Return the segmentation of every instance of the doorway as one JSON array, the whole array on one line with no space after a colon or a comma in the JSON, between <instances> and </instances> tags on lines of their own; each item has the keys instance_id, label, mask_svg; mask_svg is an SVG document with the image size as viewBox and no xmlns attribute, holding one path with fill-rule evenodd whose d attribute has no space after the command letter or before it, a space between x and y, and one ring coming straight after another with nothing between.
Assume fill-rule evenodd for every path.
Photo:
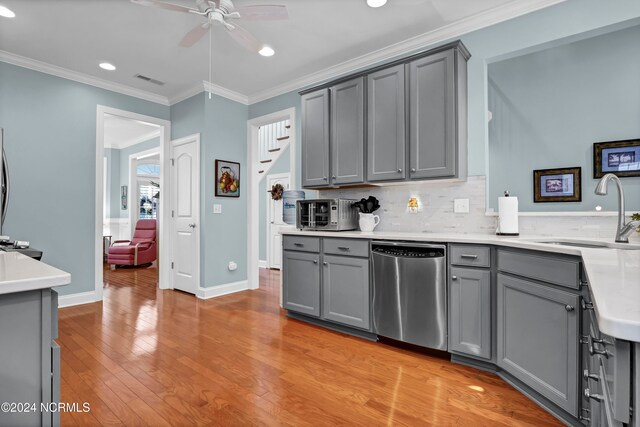
<instances>
[{"instance_id":1,"label":"doorway","mask_svg":"<svg viewBox=\"0 0 640 427\"><path fill-rule=\"evenodd\" d=\"M110 235L112 240L130 240L135 223L135 218L141 216L139 212L134 215L131 211L139 208L140 200L138 199L137 172L131 168L131 157L137 159L146 155L150 158L155 156L156 165L151 172L155 173L154 182L159 188L165 188L165 171L169 158L169 148L170 122L162 119L98 105L96 119L96 157L95 264L95 301L101 301L103 296L103 266L106 240L104 235ZM170 215L168 203L170 199L168 192L162 205L156 199L154 211L153 197L149 198L152 208L149 212L157 217L157 240L163 244L159 246L157 265L159 272L158 283L160 288L165 289L170 287L168 252L170 247L169 222L162 219ZM121 152L114 151L113 140L126 139L127 129L138 136L129 138L126 143L116 149ZM115 168L116 158L121 167ZM119 134L113 129L120 129L123 133ZM110 161L114 168L110 170ZM107 154L105 148L112 153Z\"/></svg>"},{"instance_id":2,"label":"doorway","mask_svg":"<svg viewBox=\"0 0 640 427\"><path fill-rule=\"evenodd\" d=\"M284 120L290 123L289 137L290 177L290 186L293 190L296 185L295 163L297 158L296 152L297 128L295 107L287 109L252 119L247 122L247 154L248 184L247 195L248 199L247 220L247 277L249 289L259 289L260 241L260 226L261 218L259 210L260 202L264 200L264 193L259 191L261 173L260 152L259 127Z\"/></svg>"}]
</instances>

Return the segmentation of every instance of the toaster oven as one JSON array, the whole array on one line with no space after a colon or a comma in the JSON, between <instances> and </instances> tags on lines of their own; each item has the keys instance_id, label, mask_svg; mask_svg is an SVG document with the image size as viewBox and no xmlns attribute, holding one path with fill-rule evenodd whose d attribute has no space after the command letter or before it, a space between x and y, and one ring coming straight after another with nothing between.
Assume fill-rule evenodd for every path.
<instances>
[{"instance_id":1,"label":"toaster oven","mask_svg":"<svg viewBox=\"0 0 640 427\"><path fill-rule=\"evenodd\" d=\"M354 230L358 228L358 220L357 209L351 206L357 200L345 199L312 199L308 200L297 200L296 225L298 229L333 231L339 231Z\"/></svg>"}]
</instances>

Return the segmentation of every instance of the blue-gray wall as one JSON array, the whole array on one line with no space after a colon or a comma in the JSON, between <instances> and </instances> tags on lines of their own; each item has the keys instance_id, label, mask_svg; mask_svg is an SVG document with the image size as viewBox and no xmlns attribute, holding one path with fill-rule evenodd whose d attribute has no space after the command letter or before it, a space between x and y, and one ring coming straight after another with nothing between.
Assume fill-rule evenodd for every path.
<instances>
[{"instance_id":1,"label":"blue-gray wall","mask_svg":"<svg viewBox=\"0 0 640 427\"><path fill-rule=\"evenodd\" d=\"M96 111L98 104L169 120L169 107L23 68L0 62L0 127L5 128L5 147L10 167L12 190L4 231L13 238L27 240L35 247L44 250L44 262L71 273L73 283L59 289L62 295L94 290L95 207Z\"/></svg>"},{"instance_id":2,"label":"blue-gray wall","mask_svg":"<svg viewBox=\"0 0 640 427\"><path fill-rule=\"evenodd\" d=\"M268 175L262 177L259 183L258 195L259 201L259 260L266 260L266 245L268 228L266 224L267 216L267 192L268 190L266 186L267 177L271 174L277 174L291 172L290 157L290 151L288 145L287 148L280 156L273 165L268 172Z\"/></svg>"},{"instance_id":3,"label":"blue-gray wall","mask_svg":"<svg viewBox=\"0 0 640 427\"><path fill-rule=\"evenodd\" d=\"M246 127L248 107L233 101L214 95L211 99L202 93L171 106L172 128L172 140L200 132L201 140L201 226L200 230L201 246L201 286L208 287L247 280L246 256L247 246L247 235L246 170ZM240 162L240 198L214 197L215 175L215 159ZM214 203L222 205L222 214L212 214ZM230 272L227 267L230 260L238 263L238 269Z\"/></svg>"},{"instance_id":4,"label":"blue-gray wall","mask_svg":"<svg viewBox=\"0 0 640 427\"><path fill-rule=\"evenodd\" d=\"M496 63L489 65L489 110L494 113L489 128L489 199L491 207L497 208L497 199L506 188L519 197L519 206L522 211L594 210L595 205L602 205L607 210L616 210L617 198L613 193L607 197L597 196L593 192L598 180L593 178L593 143L613 140L640 139L640 25ZM533 169L582 167L582 203L533 203ZM628 210L640 210L640 177L623 179Z\"/></svg>"},{"instance_id":5,"label":"blue-gray wall","mask_svg":"<svg viewBox=\"0 0 640 427\"><path fill-rule=\"evenodd\" d=\"M121 181L120 180L120 150L112 148L105 148L104 152L107 159L106 180L107 180L106 191L107 196L105 209L107 213L107 218L119 218L121 209L120 192Z\"/></svg>"}]
</instances>

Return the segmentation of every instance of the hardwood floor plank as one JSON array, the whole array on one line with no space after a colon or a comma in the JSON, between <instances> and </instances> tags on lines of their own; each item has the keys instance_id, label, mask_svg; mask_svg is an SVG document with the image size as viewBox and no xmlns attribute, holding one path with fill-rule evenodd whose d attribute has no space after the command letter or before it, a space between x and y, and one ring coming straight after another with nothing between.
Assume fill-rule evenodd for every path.
<instances>
[{"instance_id":1,"label":"hardwood floor plank","mask_svg":"<svg viewBox=\"0 0 640 427\"><path fill-rule=\"evenodd\" d=\"M279 271L261 270L261 288L203 301L182 292L157 289L157 268L154 264L150 268L105 270L104 302L61 309L59 315L59 341L62 351L62 400L90 402L92 412L60 414L64 425L125 425L184 426L206 425L235 426L256 425L263 426L376 426L380 425L495 426L561 425L558 421L495 375L451 363L447 360L381 343L371 342L289 319L279 305Z\"/></svg>"}]
</instances>

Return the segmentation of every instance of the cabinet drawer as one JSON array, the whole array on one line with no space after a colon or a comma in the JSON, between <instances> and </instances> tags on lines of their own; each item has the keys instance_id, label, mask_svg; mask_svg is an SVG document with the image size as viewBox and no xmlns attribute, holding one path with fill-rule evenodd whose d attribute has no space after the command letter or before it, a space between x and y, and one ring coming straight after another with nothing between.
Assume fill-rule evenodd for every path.
<instances>
[{"instance_id":1,"label":"cabinet drawer","mask_svg":"<svg viewBox=\"0 0 640 427\"><path fill-rule=\"evenodd\" d=\"M323 253L328 254L345 255L363 257L369 257L369 240L351 239L347 239L325 238L323 244Z\"/></svg>"},{"instance_id":2,"label":"cabinet drawer","mask_svg":"<svg viewBox=\"0 0 640 427\"><path fill-rule=\"evenodd\" d=\"M498 250L498 267L499 271L505 272L546 282L575 289L579 289L580 271L580 261L577 259L566 258L561 255L541 255L525 252L515 252L503 250Z\"/></svg>"},{"instance_id":3,"label":"cabinet drawer","mask_svg":"<svg viewBox=\"0 0 640 427\"><path fill-rule=\"evenodd\" d=\"M284 250L292 250L308 252L320 253L320 237L299 236L295 236L285 235L284 237L283 246Z\"/></svg>"},{"instance_id":4,"label":"cabinet drawer","mask_svg":"<svg viewBox=\"0 0 640 427\"><path fill-rule=\"evenodd\" d=\"M490 252L490 248L483 246L461 245L451 245L450 250L451 264L454 265L485 267L491 267Z\"/></svg>"}]
</instances>

